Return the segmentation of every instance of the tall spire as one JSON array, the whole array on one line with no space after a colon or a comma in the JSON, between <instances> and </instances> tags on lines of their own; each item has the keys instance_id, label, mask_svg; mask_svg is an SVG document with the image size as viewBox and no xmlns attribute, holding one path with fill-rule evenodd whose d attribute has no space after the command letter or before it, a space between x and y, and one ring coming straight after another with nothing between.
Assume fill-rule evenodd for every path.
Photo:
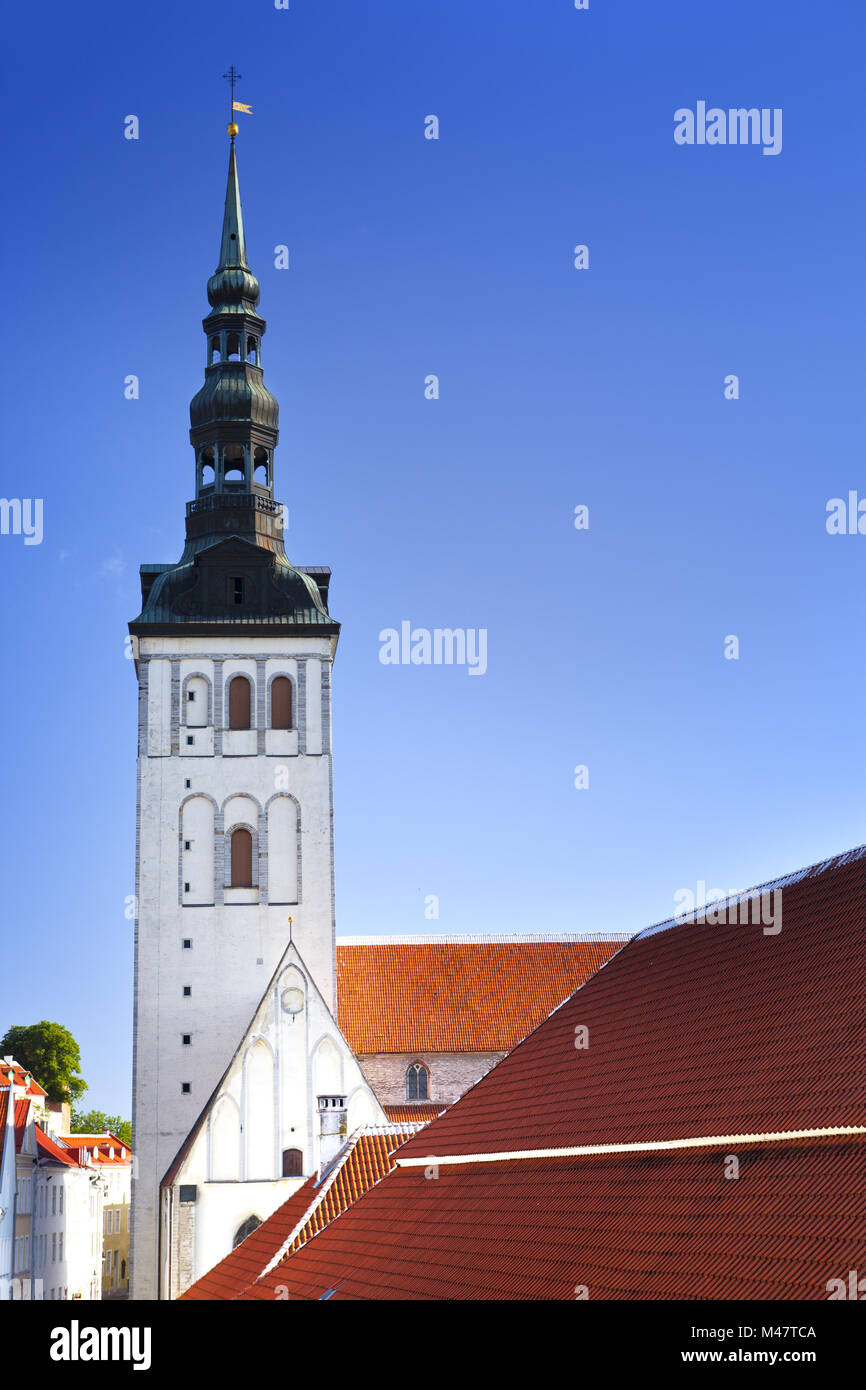
<instances>
[{"instance_id":1,"label":"tall spire","mask_svg":"<svg viewBox=\"0 0 866 1390\"><path fill-rule=\"evenodd\" d=\"M242 209L238 182L234 135L232 135L221 244L218 270L238 266L248 270L244 235Z\"/></svg>"},{"instance_id":2,"label":"tall spire","mask_svg":"<svg viewBox=\"0 0 866 1390\"><path fill-rule=\"evenodd\" d=\"M316 571L315 577L290 565L284 546L284 509L274 496L274 454L279 436L279 405L264 383L261 347L267 324L256 310L261 288L247 261L235 146L236 126L232 121L227 131L231 139L219 263L206 288L211 308L202 321L206 341L204 381L190 403L190 440L195 456L195 495L186 506L186 545L177 566L142 567L142 612L129 629L138 635L155 626L222 630L223 623L266 624L336 636L340 628L327 614L327 571Z\"/></svg>"},{"instance_id":3,"label":"tall spire","mask_svg":"<svg viewBox=\"0 0 866 1390\"><path fill-rule=\"evenodd\" d=\"M260 294L259 283L247 264L242 208L240 196L235 149L235 137L232 133L219 262L217 269L208 282L207 289L209 302L217 312L254 313ZM229 133L238 128L230 124Z\"/></svg>"}]
</instances>

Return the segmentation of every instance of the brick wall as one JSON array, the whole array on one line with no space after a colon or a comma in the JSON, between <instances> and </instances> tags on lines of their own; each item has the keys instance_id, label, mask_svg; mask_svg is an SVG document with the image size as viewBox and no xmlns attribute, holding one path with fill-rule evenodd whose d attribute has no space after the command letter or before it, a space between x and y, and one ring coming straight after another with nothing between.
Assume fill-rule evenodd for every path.
<instances>
[{"instance_id":1,"label":"brick wall","mask_svg":"<svg viewBox=\"0 0 866 1390\"><path fill-rule=\"evenodd\" d=\"M411 1063L421 1061L427 1066L429 1074L429 1100L451 1105L505 1056L504 1052L479 1053L461 1052L390 1054L359 1055L358 1059L367 1078L382 1105L401 1104L406 1102L406 1072Z\"/></svg>"}]
</instances>

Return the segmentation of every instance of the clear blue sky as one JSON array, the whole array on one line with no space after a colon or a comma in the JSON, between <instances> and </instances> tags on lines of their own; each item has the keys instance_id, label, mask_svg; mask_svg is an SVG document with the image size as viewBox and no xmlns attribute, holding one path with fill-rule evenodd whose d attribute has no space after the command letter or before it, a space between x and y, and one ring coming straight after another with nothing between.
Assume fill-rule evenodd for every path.
<instances>
[{"instance_id":1,"label":"clear blue sky","mask_svg":"<svg viewBox=\"0 0 866 1390\"><path fill-rule=\"evenodd\" d=\"M343 623L334 688L338 932L624 930L669 916L681 887L741 888L866 840L863 731L865 538L826 535L826 500L866 486L863 462L864 296L863 13L843 0L730 0L723 8L661 0L593 0L587 13L564 1L292 0L288 13L263 0L172 5L19 6L5 16L5 301L3 495L45 498L42 546L2 535L3 962L0 1025L54 1018L80 1039L90 1105L130 1113L132 931L123 904L134 888L136 689L123 638L139 607L138 564L178 558L193 480L187 405L203 380L205 283L216 264L227 157L225 68L243 72L238 156L250 261L262 284L266 382L282 406L276 494L290 506L289 557L333 567L332 612ZM407 619L415 625L488 629L489 671L380 665L378 633ZM783 150L675 146L673 111L697 104L783 108ZM590 271L572 269L574 244L590 245ZM741 399L724 401L723 378L740 374ZM140 117L140 141L123 140L123 117ZM141 377L140 401L123 399L127 373ZM723 659L725 635L740 636L740 661ZM426 374L440 375L440 400L423 399ZM289 244L291 270L273 268L276 244ZM439 142L422 138L427 114L441 119ZM424 920L426 894L440 896L439 922ZM589 532L571 524L578 503L590 506ZM573 788L574 765L589 765L589 790Z\"/></svg>"}]
</instances>

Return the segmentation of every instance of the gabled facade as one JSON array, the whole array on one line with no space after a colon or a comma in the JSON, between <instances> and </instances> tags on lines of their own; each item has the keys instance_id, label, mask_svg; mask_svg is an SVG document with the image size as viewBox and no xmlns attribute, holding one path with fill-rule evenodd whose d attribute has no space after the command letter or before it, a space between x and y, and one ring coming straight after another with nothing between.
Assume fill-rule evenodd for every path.
<instances>
[{"instance_id":1,"label":"gabled facade","mask_svg":"<svg viewBox=\"0 0 866 1390\"><path fill-rule=\"evenodd\" d=\"M290 942L231 1061L162 1184L160 1297L175 1298L215 1265L311 1178L329 1166L355 1130L388 1123L386 1116L297 948Z\"/></svg>"}]
</instances>

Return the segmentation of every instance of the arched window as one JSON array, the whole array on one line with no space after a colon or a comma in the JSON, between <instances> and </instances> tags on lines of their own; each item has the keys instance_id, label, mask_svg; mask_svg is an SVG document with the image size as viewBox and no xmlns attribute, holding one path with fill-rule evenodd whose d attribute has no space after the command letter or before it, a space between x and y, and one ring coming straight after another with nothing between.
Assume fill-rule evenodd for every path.
<instances>
[{"instance_id":1,"label":"arched window","mask_svg":"<svg viewBox=\"0 0 866 1390\"><path fill-rule=\"evenodd\" d=\"M223 454L223 471L224 481L232 483L244 483L246 476L246 458L243 446L233 444L225 447Z\"/></svg>"},{"instance_id":2,"label":"arched window","mask_svg":"<svg viewBox=\"0 0 866 1390\"><path fill-rule=\"evenodd\" d=\"M235 1234L233 1242L233 1249L242 1243L252 1232L258 1228L261 1223L260 1219L256 1215L251 1215L238 1229Z\"/></svg>"},{"instance_id":3,"label":"arched window","mask_svg":"<svg viewBox=\"0 0 866 1390\"><path fill-rule=\"evenodd\" d=\"M406 1101L422 1101L428 1099L428 1069L421 1063L415 1062L407 1069L406 1078Z\"/></svg>"},{"instance_id":4,"label":"arched window","mask_svg":"<svg viewBox=\"0 0 866 1390\"><path fill-rule=\"evenodd\" d=\"M226 346L226 356L227 360L240 360L240 336L236 333L231 333L227 335Z\"/></svg>"},{"instance_id":5,"label":"arched window","mask_svg":"<svg viewBox=\"0 0 866 1390\"><path fill-rule=\"evenodd\" d=\"M253 458L254 472L254 482L262 486L270 486L269 467L269 458L268 451L261 446L257 446L254 452Z\"/></svg>"},{"instance_id":6,"label":"arched window","mask_svg":"<svg viewBox=\"0 0 866 1390\"><path fill-rule=\"evenodd\" d=\"M233 833L231 839L231 887L247 888L252 887L252 836L249 830L242 828L238 828Z\"/></svg>"},{"instance_id":7,"label":"arched window","mask_svg":"<svg viewBox=\"0 0 866 1390\"><path fill-rule=\"evenodd\" d=\"M219 336L213 336L209 342L208 365L212 365L215 359L219 360L220 354L220 340Z\"/></svg>"},{"instance_id":8,"label":"arched window","mask_svg":"<svg viewBox=\"0 0 866 1390\"><path fill-rule=\"evenodd\" d=\"M215 455L213 447L208 446L201 451L200 459L201 469L201 485L203 488L213 486L215 479Z\"/></svg>"},{"instance_id":9,"label":"arched window","mask_svg":"<svg viewBox=\"0 0 866 1390\"><path fill-rule=\"evenodd\" d=\"M247 341L247 360L254 365L258 365L258 342L256 338L252 336L248 336Z\"/></svg>"},{"instance_id":10,"label":"arched window","mask_svg":"<svg viewBox=\"0 0 866 1390\"><path fill-rule=\"evenodd\" d=\"M299 1177L303 1175L303 1158L302 1151L297 1148L291 1148L283 1151L282 1162L282 1177Z\"/></svg>"},{"instance_id":11,"label":"arched window","mask_svg":"<svg viewBox=\"0 0 866 1390\"><path fill-rule=\"evenodd\" d=\"M229 728L233 730L250 729L251 725L251 688L249 680L244 676L234 676L229 683Z\"/></svg>"},{"instance_id":12,"label":"arched window","mask_svg":"<svg viewBox=\"0 0 866 1390\"><path fill-rule=\"evenodd\" d=\"M290 679L285 676L276 676L271 685L271 727L275 729L292 729L292 685Z\"/></svg>"}]
</instances>

